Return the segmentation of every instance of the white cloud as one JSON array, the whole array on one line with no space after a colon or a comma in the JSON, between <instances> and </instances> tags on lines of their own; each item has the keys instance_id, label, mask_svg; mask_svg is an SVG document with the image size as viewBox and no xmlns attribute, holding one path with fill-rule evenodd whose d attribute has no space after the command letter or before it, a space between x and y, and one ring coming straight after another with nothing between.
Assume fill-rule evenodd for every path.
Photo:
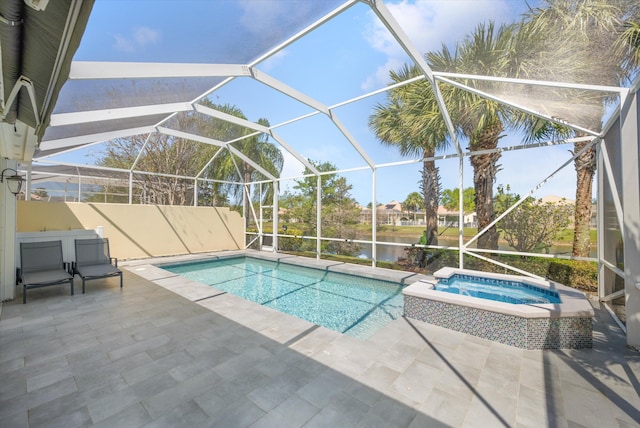
<instances>
[{"instance_id":1,"label":"white cloud","mask_svg":"<svg viewBox=\"0 0 640 428\"><path fill-rule=\"evenodd\" d=\"M277 52L273 55L259 64L260 68L265 72L267 72L271 70L275 67L288 55L288 50L284 49Z\"/></svg>"},{"instance_id":2,"label":"white cloud","mask_svg":"<svg viewBox=\"0 0 640 428\"><path fill-rule=\"evenodd\" d=\"M128 52L133 52L135 49L131 41L122 35L116 34L114 37L115 41L113 46L117 51Z\"/></svg>"},{"instance_id":3,"label":"white cloud","mask_svg":"<svg viewBox=\"0 0 640 428\"><path fill-rule=\"evenodd\" d=\"M134 30L134 39L136 43L140 46L148 45L157 43L160 39L160 35L159 31L146 27L139 27Z\"/></svg>"},{"instance_id":4,"label":"white cloud","mask_svg":"<svg viewBox=\"0 0 640 428\"><path fill-rule=\"evenodd\" d=\"M146 46L155 44L159 42L161 38L160 31L147 27L138 27L133 30L132 35L126 36L117 33L114 36L115 41L113 46L115 50L125 52L135 52Z\"/></svg>"},{"instance_id":5,"label":"white cloud","mask_svg":"<svg viewBox=\"0 0 640 428\"><path fill-rule=\"evenodd\" d=\"M365 81L361 84L361 88L365 91L369 91L374 90L385 84L389 78L389 71L394 69L398 69L402 65L402 61L398 58L390 57L384 65L378 67L375 72L367 77Z\"/></svg>"},{"instance_id":6,"label":"white cloud","mask_svg":"<svg viewBox=\"0 0 640 428\"><path fill-rule=\"evenodd\" d=\"M387 7L417 49L421 53L440 49L443 43L450 45L462 39L476 27L479 23L492 20L498 23L505 22L514 18L508 0L464 0L435 2L424 0L417 0L413 2L404 0L400 2L388 4ZM370 13L371 22L366 31L365 38L372 48L384 54L388 57L385 65L381 67L362 84L363 88L369 89L386 85L388 81L388 71L397 64L401 64L407 61L407 56L392 36L373 13Z\"/></svg>"}]
</instances>

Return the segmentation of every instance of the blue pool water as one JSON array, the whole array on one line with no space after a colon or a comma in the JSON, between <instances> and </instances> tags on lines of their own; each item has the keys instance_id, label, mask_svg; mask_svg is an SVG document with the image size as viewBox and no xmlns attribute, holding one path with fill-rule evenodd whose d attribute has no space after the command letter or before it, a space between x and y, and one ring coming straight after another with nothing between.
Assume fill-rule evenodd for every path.
<instances>
[{"instance_id":1,"label":"blue pool water","mask_svg":"<svg viewBox=\"0 0 640 428\"><path fill-rule=\"evenodd\" d=\"M263 305L345 334L362 339L366 339L389 322L402 315L403 311L402 285L396 283L344 274L245 257L164 266L162 268L169 271Z\"/></svg>"},{"instance_id":2,"label":"blue pool water","mask_svg":"<svg viewBox=\"0 0 640 428\"><path fill-rule=\"evenodd\" d=\"M436 290L482 298L497 301L515 304L536 304L559 303L561 302L559 295L555 292L516 281L502 280L466 275L456 274L448 278L443 278L439 280L435 287Z\"/></svg>"}]
</instances>

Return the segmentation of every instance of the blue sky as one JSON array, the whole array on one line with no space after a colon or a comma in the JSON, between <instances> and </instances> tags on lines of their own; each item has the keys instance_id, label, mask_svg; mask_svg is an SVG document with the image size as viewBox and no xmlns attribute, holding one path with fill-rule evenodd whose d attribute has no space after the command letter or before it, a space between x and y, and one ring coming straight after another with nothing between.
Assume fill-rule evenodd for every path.
<instances>
[{"instance_id":1,"label":"blue sky","mask_svg":"<svg viewBox=\"0 0 640 428\"><path fill-rule=\"evenodd\" d=\"M271 3L260 0L181 1L97 0L82 42L75 59L87 61L221 62L246 63L270 42L265 35L276 28L286 2ZM365 4L357 4L327 24L307 35L256 68L330 106L388 85L388 71L408 62L408 58ZM514 21L528 7L524 1L498 0L391 1L386 5L421 52L439 49L442 43L452 45L474 29L478 23L490 20L500 23ZM277 128L276 132L305 157L318 161L330 161L340 169L363 167L366 162L324 115L318 116ZM210 96L215 103L237 105L252 122L264 117L274 125L310 112L310 108L248 78L239 78ZM515 192L525 194L570 157L569 145L555 148L533 149L503 155L496 185L509 183ZM406 160L395 149L381 145L366 124L374 104L384 102L384 95L378 95L335 110L336 115L376 164ZM377 202L404 199L410 192L418 191L420 164L379 169L377 179ZM539 197L552 194L573 199L575 190L574 168L570 165L534 195ZM343 173L354 187L352 194L362 205L372 201L372 180L370 171ZM458 186L458 160L438 161L443 189ZM281 25L296 25L297 15L315 14L313 3L298 2L300 10L287 12ZM291 156L287 154L283 177L299 176L303 167ZM101 149L97 146L78 154L62 156L65 160L88 161ZM510 133L501 142L501 147L522 144L520 136ZM471 187L473 172L466 161L463 186ZM291 187L291 181L284 181L282 188ZM221 15L219 3L227 5Z\"/></svg>"}]
</instances>

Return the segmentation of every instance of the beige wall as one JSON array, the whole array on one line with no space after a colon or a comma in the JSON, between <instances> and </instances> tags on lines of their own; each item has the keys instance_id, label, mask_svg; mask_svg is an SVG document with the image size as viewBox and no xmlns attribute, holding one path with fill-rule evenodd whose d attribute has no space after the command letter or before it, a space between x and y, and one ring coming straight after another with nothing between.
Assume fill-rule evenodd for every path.
<instances>
[{"instance_id":1,"label":"beige wall","mask_svg":"<svg viewBox=\"0 0 640 428\"><path fill-rule=\"evenodd\" d=\"M104 226L104 236L110 239L111 255L120 259L128 259L243 248L243 222L240 215L225 208L114 204L19 201L17 209L17 232L24 232L82 229L94 229L100 226Z\"/></svg>"}]
</instances>

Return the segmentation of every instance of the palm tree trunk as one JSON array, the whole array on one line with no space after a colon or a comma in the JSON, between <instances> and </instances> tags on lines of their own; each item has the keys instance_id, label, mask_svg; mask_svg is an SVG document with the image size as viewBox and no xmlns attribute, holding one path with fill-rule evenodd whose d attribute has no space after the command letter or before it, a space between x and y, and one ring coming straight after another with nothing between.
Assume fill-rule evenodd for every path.
<instances>
[{"instance_id":1,"label":"palm tree trunk","mask_svg":"<svg viewBox=\"0 0 640 428\"><path fill-rule=\"evenodd\" d=\"M498 169L497 162L501 156L499 152L470 156L470 162L474 170L475 203L478 226L478 231L482 230L495 219L495 215L493 203L493 187ZM470 139L470 146L475 150L481 150L496 149L503 130L502 122L498 121L492 125L488 125L481 131L473 134ZM499 232L494 224L482 235L478 239L478 248L498 250L498 246Z\"/></svg>"},{"instance_id":2,"label":"palm tree trunk","mask_svg":"<svg viewBox=\"0 0 640 428\"><path fill-rule=\"evenodd\" d=\"M573 256L588 257L590 253L590 230L592 199L592 185L596 167L596 163L595 148L592 146L575 159L575 166L577 177L574 225ZM574 146L575 153L585 147L590 142L576 142Z\"/></svg>"},{"instance_id":3,"label":"palm tree trunk","mask_svg":"<svg viewBox=\"0 0 640 428\"><path fill-rule=\"evenodd\" d=\"M438 245L438 235L437 212L439 201L439 173L434 161L432 160L423 160L422 181L421 186L425 205L426 227L426 239L427 245ZM434 154L434 150L425 150L423 154L424 158L433 158Z\"/></svg>"}]
</instances>

